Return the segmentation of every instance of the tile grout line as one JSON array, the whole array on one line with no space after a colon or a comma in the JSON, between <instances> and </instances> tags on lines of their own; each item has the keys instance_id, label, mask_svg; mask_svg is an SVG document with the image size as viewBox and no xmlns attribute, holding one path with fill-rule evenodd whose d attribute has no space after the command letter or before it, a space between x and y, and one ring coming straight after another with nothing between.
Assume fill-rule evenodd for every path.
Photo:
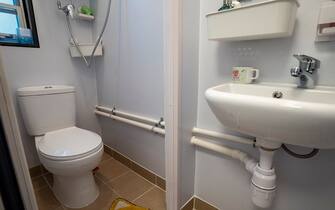
<instances>
[{"instance_id":1,"label":"tile grout line","mask_svg":"<svg viewBox=\"0 0 335 210\"><path fill-rule=\"evenodd\" d=\"M149 180L140 174L133 170L130 171L132 171L137 175L144 179L148 182L154 186L155 186L161 190L165 192L167 191L163 189L155 183L157 183L158 182L154 183L153 183ZM157 179L156 176L155 179Z\"/></svg>"},{"instance_id":2,"label":"tile grout line","mask_svg":"<svg viewBox=\"0 0 335 210\"><path fill-rule=\"evenodd\" d=\"M107 183L115 180L126 175L132 171L130 170L127 171L123 173L118 176L111 179L106 182Z\"/></svg>"},{"instance_id":3,"label":"tile grout line","mask_svg":"<svg viewBox=\"0 0 335 210\"><path fill-rule=\"evenodd\" d=\"M104 185L110 190L114 193L119 197L122 196L117 192L111 187L106 183L108 182L106 182L97 176L94 176L101 181L103 185ZM127 172L123 174L129 173Z\"/></svg>"},{"instance_id":4,"label":"tile grout line","mask_svg":"<svg viewBox=\"0 0 335 210\"><path fill-rule=\"evenodd\" d=\"M142 197L147 193L154 189L155 187L155 185L154 185L146 191L145 192L134 199L133 198L133 202L134 202Z\"/></svg>"},{"instance_id":5,"label":"tile grout line","mask_svg":"<svg viewBox=\"0 0 335 210\"><path fill-rule=\"evenodd\" d=\"M52 187L47 178L44 174L43 177L42 177L44 181L45 181L47 185L53 193Z\"/></svg>"},{"instance_id":6,"label":"tile grout line","mask_svg":"<svg viewBox=\"0 0 335 210\"><path fill-rule=\"evenodd\" d=\"M156 186L158 188L162 191L166 193L166 190L157 185L154 184L154 186Z\"/></svg>"},{"instance_id":7,"label":"tile grout line","mask_svg":"<svg viewBox=\"0 0 335 210\"><path fill-rule=\"evenodd\" d=\"M113 158L110 154L107 153L105 154L108 154L109 157L107 159L103 160L101 160L101 164L102 163Z\"/></svg>"},{"instance_id":8,"label":"tile grout line","mask_svg":"<svg viewBox=\"0 0 335 210\"><path fill-rule=\"evenodd\" d=\"M128 169L127 171L113 178L109 179L105 179L102 177L97 176L97 173L95 173L94 177L102 183L102 185L108 189L112 192L118 197L122 196L114 189L107 183L109 183L118 179L130 173L133 173L140 178L141 178L147 182L151 185L147 190L133 200L134 202L141 198L146 194L156 188L165 192L167 192L159 186L157 184L157 175L155 175L155 183L152 182L148 179L132 169L132 168L126 165L112 156L108 154L109 156L108 158L100 162L102 163L106 162L104 161L114 160L121 164ZM44 173L32 178L31 176L31 180L40 178L44 180L45 183L46 181L46 185L39 189L38 191L47 188L53 192L52 186L47 177L48 173ZM56 208L66 210L67 208L61 204Z\"/></svg>"},{"instance_id":9,"label":"tile grout line","mask_svg":"<svg viewBox=\"0 0 335 210\"><path fill-rule=\"evenodd\" d=\"M142 178L143 178L150 183L154 185L156 184L154 183L153 183L138 173L123 163L111 156L112 157L108 159L112 159L123 165L125 167L129 169L128 171L118 176L111 179L106 182L105 182L100 178L97 176L98 178L106 184L107 184L107 182L113 181L127 174L128 173L132 172L130 171L134 172L134 173ZM105 161L105 160L101 162L101 163ZM157 179L155 176L155 180Z\"/></svg>"},{"instance_id":10,"label":"tile grout line","mask_svg":"<svg viewBox=\"0 0 335 210\"><path fill-rule=\"evenodd\" d=\"M45 176L43 174L43 180L45 177L45 181L47 184L48 185L44 188L49 188L50 191L54 194L53 190L50 186L48 181L47 181ZM59 204L59 205L56 209L60 207L64 210L66 210L64 206L63 206L61 202L60 204L60 202L55 196L55 198Z\"/></svg>"},{"instance_id":11,"label":"tile grout line","mask_svg":"<svg viewBox=\"0 0 335 210\"><path fill-rule=\"evenodd\" d=\"M116 153L124 158L129 161L130 161L131 164L135 164L135 165L140 167L154 176L155 176L155 180L156 180L158 176L160 178L164 180L166 179L161 176L157 174L151 170L142 165L129 157L128 156L123 154L119 151L113 148L106 145L104 145L104 148L108 147L108 150L112 150L114 154L115 153ZM117 161L123 164L122 162L114 158L114 155L112 155L107 152L109 155Z\"/></svg>"},{"instance_id":12,"label":"tile grout line","mask_svg":"<svg viewBox=\"0 0 335 210\"><path fill-rule=\"evenodd\" d=\"M116 192L115 191L115 190L110 187L106 182L103 182L105 181L100 178L96 176L94 176L98 179L100 180L98 181L101 181L103 185L104 185L110 190L119 196L120 195Z\"/></svg>"},{"instance_id":13,"label":"tile grout line","mask_svg":"<svg viewBox=\"0 0 335 210\"><path fill-rule=\"evenodd\" d=\"M152 182L141 175L118 160L112 157L108 159L113 159L129 169L128 171L120 175L109 180L104 180L98 176L95 176L104 184L113 192L120 197L121 195L114 189L110 186L107 184L118 179L132 172L133 173L143 179L147 182L153 186L150 188L142 194L134 199L133 201L137 200L138 199L144 195L146 193L150 191L156 187L164 192L166 192L167 191L161 188L161 187L156 184L157 182L157 178L155 175L155 182L156 183L152 183ZM107 160L102 161L103 162Z\"/></svg>"},{"instance_id":14,"label":"tile grout line","mask_svg":"<svg viewBox=\"0 0 335 210\"><path fill-rule=\"evenodd\" d=\"M60 206L58 207L60 207L64 210L66 210L65 206L63 206L63 205L54 194L54 193L53 189L51 185L47 179L45 175L47 174L43 175L43 178L44 180L47 184L46 188L47 186L52 193L57 201L59 202Z\"/></svg>"},{"instance_id":15,"label":"tile grout line","mask_svg":"<svg viewBox=\"0 0 335 210\"><path fill-rule=\"evenodd\" d=\"M157 179L158 175L155 175L155 183L152 182L148 179L137 172L121 162L113 157L109 158L112 159L114 159L116 161L129 169L129 171L123 174L119 175L119 176L112 179L108 180L108 182L113 181L118 178L122 176L131 171L135 173L137 175L144 179L151 184L155 186L161 190L165 192L166 192L166 190L157 185Z\"/></svg>"},{"instance_id":16,"label":"tile grout line","mask_svg":"<svg viewBox=\"0 0 335 210\"><path fill-rule=\"evenodd\" d=\"M49 187L47 183L46 185L38 189L33 188L35 189L34 190L38 191L37 192L42 190L48 187Z\"/></svg>"},{"instance_id":17,"label":"tile grout line","mask_svg":"<svg viewBox=\"0 0 335 210\"><path fill-rule=\"evenodd\" d=\"M37 176L31 177L29 178L32 180L45 176L45 175L49 173L44 173Z\"/></svg>"},{"instance_id":18,"label":"tile grout line","mask_svg":"<svg viewBox=\"0 0 335 210\"><path fill-rule=\"evenodd\" d=\"M105 184L107 184L107 183L115 180L121 177L126 175L126 174L130 173L131 170L129 170L121 174L116 177L106 180L102 180L104 179L99 177L100 176L94 175Z\"/></svg>"}]
</instances>

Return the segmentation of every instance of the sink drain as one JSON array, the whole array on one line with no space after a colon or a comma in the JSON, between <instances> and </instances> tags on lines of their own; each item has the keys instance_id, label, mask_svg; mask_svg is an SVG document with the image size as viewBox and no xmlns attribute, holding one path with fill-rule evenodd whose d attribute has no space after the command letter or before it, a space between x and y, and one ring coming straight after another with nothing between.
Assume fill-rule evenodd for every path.
<instances>
[{"instance_id":1,"label":"sink drain","mask_svg":"<svg viewBox=\"0 0 335 210\"><path fill-rule=\"evenodd\" d=\"M279 99L283 97L283 93L279 91L274 91L276 92L273 92L272 96L274 97L272 98L276 98Z\"/></svg>"}]
</instances>

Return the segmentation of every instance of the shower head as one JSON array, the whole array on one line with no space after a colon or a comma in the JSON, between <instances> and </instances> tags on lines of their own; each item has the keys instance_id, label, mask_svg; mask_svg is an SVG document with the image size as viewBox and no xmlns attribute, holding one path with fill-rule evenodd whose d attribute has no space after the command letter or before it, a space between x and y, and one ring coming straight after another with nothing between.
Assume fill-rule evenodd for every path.
<instances>
[{"instance_id":1,"label":"shower head","mask_svg":"<svg viewBox=\"0 0 335 210\"><path fill-rule=\"evenodd\" d=\"M74 14L75 8L73 4L68 4L64 6L63 7L60 0L57 0L57 5L58 9L63 11L66 15L66 16L70 16L72 19L74 16Z\"/></svg>"}]
</instances>

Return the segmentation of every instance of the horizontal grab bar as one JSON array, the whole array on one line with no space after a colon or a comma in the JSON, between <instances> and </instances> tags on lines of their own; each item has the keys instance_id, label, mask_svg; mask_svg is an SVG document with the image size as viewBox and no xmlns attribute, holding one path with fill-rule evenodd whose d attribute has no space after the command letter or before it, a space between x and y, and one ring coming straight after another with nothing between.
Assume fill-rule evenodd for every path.
<instances>
[{"instance_id":1,"label":"horizontal grab bar","mask_svg":"<svg viewBox=\"0 0 335 210\"><path fill-rule=\"evenodd\" d=\"M165 127L165 122L161 119L162 120L157 120L146 117L141 116L133 114L120 111L114 108L110 108L103 106L97 105L96 108L99 111L107 112L111 114L112 114L129 119L153 125L155 125L159 124L159 127Z\"/></svg>"},{"instance_id":2,"label":"horizontal grab bar","mask_svg":"<svg viewBox=\"0 0 335 210\"><path fill-rule=\"evenodd\" d=\"M152 125L145 124L145 123L132 120L114 115L110 113L108 113L101 111L95 110L95 114L97 114L97 115L113 119L114 120L125 123L131 125L147 130L164 136L165 134L165 130L162 128Z\"/></svg>"},{"instance_id":3,"label":"horizontal grab bar","mask_svg":"<svg viewBox=\"0 0 335 210\"><path fill-rule=\"evenodd\" d=\"M110 108L98 105L96 107L95 114L106 117L128 124L135 126L163 135L165 135L165 122L161 120L160 121L145 117L116 110L115 108ZM202 136L217 139L229 141L245 144L252 145L256 145L256 138L252 137L246 138L248 137L241 137L229 134L222 133L214 131L194 127L192 130L192 134L195 136Z\"/></svg>"}]
</instances>

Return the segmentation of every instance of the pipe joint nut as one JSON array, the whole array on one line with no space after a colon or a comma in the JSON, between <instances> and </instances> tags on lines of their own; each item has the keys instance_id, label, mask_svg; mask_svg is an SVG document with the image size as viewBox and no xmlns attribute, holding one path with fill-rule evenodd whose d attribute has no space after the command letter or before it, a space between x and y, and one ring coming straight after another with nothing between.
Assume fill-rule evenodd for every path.
<instances>
[{"instance_id":1,"label":"pipe joint nut","mask_svg":"<svg viewBox=\"0 0 335 210\"><path fill-rule=\"evenodd\" d=\"M255 167L255 168L252 179L251 188L252 198L252 202L257 206L261 208L269 208L271 205L275 196L276 190L276 176L275 171L272 167L272 169L267 169L261 168L259 164Z\"/></svg>"},{"instance_id":2,"label":"pipe joint nut","mask_svg":"<svg viewBox=\"0 0 335 210\"><path fill-rule=\"evenodd\" d=\"M254 204L255 205L261 208L268 208L270 207L272 203L276 193L276 189L268 190L262 189L252 184L251 183L252 201Z\"/></svg>"},{"instance_id":3,"label":"pipe joint nut","mask_svg":"<svg viewBox=\"0 0 335 210\"><path fill-rule=\"evenodd\" d=\"M276 188L276 176L275 171L273 168L268 170L269 169L263 169L258 164L255 168L252 179L252 184L258 187L259 188L266 190L272 190Z\"/></svg>"}]
</instances>

